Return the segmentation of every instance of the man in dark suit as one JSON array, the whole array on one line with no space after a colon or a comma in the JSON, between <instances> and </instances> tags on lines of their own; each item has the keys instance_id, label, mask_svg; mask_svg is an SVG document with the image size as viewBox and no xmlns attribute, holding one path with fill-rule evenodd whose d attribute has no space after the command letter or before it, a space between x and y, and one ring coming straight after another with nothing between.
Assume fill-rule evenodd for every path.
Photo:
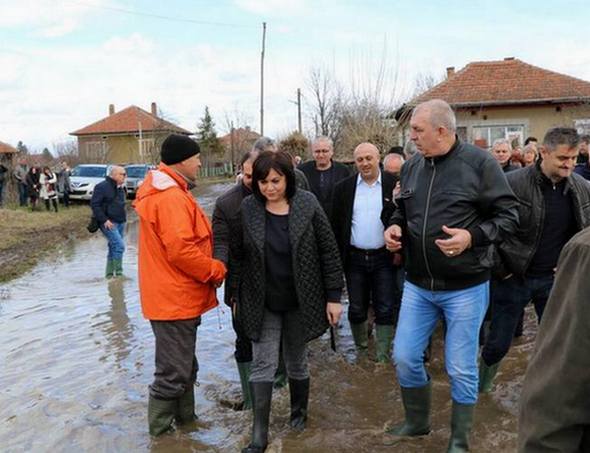
<instances>
[{"instance_id":1,"label":"man in dark suit","mask_svg":"<svg viewBox=\"0 0 590 453\"><path fill-rule=\"evenodd\" d=\"M392 254L386 250L383 236L384 226L395 210L392 194L397 180L394 176L380 170L380 158L378 149L370 143L362 143L354 150L354 161L359 174L348 177L337 184L334 189L332 223L343 261L349 296L349 306L348 317L357 350L360 355L365 355L367 351L368 334L367 313L371 302L375 313L376 335L376 360L381 363L388 363L394 330L395 303L399 289L397 288Z\"/></svg>"},{"instance_id":2,"label":"man in dark suit","mask_svg":"<svg viewBox=\"0 0 590 453\"><path fill-rule=\"evenodd\" d=\"M313 160L302 164L298 167L305 175L309 183L310 188L324 209L329 218L331 216L332 200L332 196L334 187L337 183L350 175L350 171L345 165L332 160L333 154L333 144L331 139L324 136L320 136L315 139L311 146Z\"/></svg>"}]
</instances>

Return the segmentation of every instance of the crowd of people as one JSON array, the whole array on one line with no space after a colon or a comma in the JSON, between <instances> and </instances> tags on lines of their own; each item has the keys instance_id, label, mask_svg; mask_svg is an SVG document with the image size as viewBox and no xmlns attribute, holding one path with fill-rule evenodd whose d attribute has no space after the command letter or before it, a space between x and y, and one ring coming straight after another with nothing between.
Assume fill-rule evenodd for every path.
<instances>
[{"instance_id":1,"label":"crowd of people","mask_svg":"<svg viewBox=\"0 0 590 453\"><path fill-rule=\"evenodd\" d=\"M580 308L588 294L584 270L576 268L588 260L586 227L590 225L590 183L586 182L588 138L565 126L548 129L541 144L531 136L520 153L509 140L497 139L489 152L457 138L455 114L446 102L434 99L414 107L410 122L410 145L386 155L384 162L376 145L360 142L353 152L355 172L333 160L333 142L320 136L311 143L312 160L299 164L270 139L263 136L240 161L241 175L236 184L216 200L211 224L191 193L200 165L198 144L187 137L173 134L162 143L160 166L148 175L133 204L139 218L139 282L143 315L150 321L155 338L156 371L149 389L148 420L150 435L158 436L194 419L194 383L199 368L194 346L201 315L216 305L216 289L223 284L236 336L235 353L244 401L240 408L253 410L252 438L243 453L264 452L269 442L269 422L275 373L284 361L291 397L290 426L299 431L306 428L310 385L306 344L340 323L344 287L350 300L347 315L359 360L367 360L369 336L374 324L375 361L380 364L394 363L406 419L383 431L385 445L431 432L432 383L424 362L434 329L443 322L445 365L450 382L452 406L447 452L468 452L478 394L492 391L497 372L522 321L523 309L532 301L539 321L539 339L525 383L520 414L519 449L526 452L557 451L588 451L590 437L584 384L574 375L587 376L587 307ZM124 169L114 166L91 206L109 243L108 277L123 271L119 264L124 250L124 210L121 206ZM571 385L561 386L560 379L572 381Z\"/></svg>"},{"instance_id":2,"label":"crowd of people","mask_svg":"<svg viewBox=\"0 0 590 453\"><path fill-rule=\"evenodd\" d=\"M61 198L63 205L67 208L70 204L69 195L72 191L71 181L70 183L71 170L66 161L62 162L57 170L47 166L28 166L25 160L21 160L14 169L12 175L17 185L19 207L25 207L30 206L32 211L38 210L40 200L42 200L47 211L54 210L57 214L58 210L58 200ZM0 208L2 205L3 186L7 183L7 175L8 171L6 167L0 165Z\"/></svg>"}]
</instances>

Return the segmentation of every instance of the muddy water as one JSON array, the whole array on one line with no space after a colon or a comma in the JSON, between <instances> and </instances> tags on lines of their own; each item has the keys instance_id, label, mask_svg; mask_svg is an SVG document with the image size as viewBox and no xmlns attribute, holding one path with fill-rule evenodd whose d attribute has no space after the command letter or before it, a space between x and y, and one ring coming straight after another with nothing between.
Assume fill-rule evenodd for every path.
<instances>
[{"instance_id":1,"label":"muddy water","mask_svg":"<svg viewBox=\"0 0 590 453\"><path fill-rule=\"evenodd\" d=\"M102 278L106 248L104 239L99 235L58 252L26 275L0 288L0 452L118 451L184 452L189 451L236 452L247 441L251 414L232 411L220 402L239 397L239 381L233 357L233 334L228 310L222 307L206 314L198 334L198 355L201 368L198 378L197 399L198 423L193 427L152 441L147 433L147 387L154 371L153 338L149 324L141 315L137 282L137 225L130 221L127 232L128 247L124 260L126 278L107 281ZM348 325L345 320L337 334L338 354L333 354L325 337L313 342L310 349L312 385L308 430L301 434L293 434L288 428L289 397L287 388L275 392L271 420L271 452L444 452L449 433L450 397L441 354L442 342L439 337L434 343L434 356L429 366L434 385L433 430L429 437L384 447L381 433L384 424L402 419L401 401L392 366L375 366L371 361L356 363ZM529 315L525 338L519 341L503 364L495 391L479 401L472 438L473 452L506 452L515 450L517 402L527 358L532 348L534 322ZM203 207L210 213L215 199L227 186L213 185L200 190L198 197Z\"/></svg>"}]
</instances>

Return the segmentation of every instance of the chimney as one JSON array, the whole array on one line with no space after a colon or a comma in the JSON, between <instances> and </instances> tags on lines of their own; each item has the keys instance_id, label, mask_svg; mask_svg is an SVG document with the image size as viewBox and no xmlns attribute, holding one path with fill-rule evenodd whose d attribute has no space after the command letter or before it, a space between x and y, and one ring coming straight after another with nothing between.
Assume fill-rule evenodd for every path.
<instances>
[{"instance_id":1,"label":"chimney","mask_svg":"<svg viewBox=\"0 0 590 453\"><path fill-rule=\"evenodd\" d=\"M505 56L504 61L511 61L515 60L515 57L506 57Z\"/></svg>"},{"instance_id":2,"label":"chimney","mask_svg":"<svg viewBox=\"0 0 590 453\"><path fill-rule=\"evenodd\" d=\"M115 112L115 108L114 104L109 104L109 116L113 115Z\"/></svg>"},{"instance_id":3,"label":"chimney","mask_svg":"<svg viewBox=\"0 0 590 453\"><path fill-rule=\"evenodd\" d=\"M455 73L455 69L452 65L451 67L447 67L446 70L447 75L447 79L452 77Z\"/></svg>"},{"instance_id":4,"label":"chimney","mask_svg":"<svg viewBox=\"0 0 590 453\"><path fill-rule=\"evenodd\" d=\"M152 115L158 117L157 106L156 102L152 102L151 105L151 113Z\"/></svg>"}]
</instances>

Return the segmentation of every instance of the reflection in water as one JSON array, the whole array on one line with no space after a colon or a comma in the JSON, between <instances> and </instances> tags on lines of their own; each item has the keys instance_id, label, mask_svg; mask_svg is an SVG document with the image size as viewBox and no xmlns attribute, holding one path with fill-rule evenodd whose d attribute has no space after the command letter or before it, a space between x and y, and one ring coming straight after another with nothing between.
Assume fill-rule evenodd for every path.
<instances>
[{"instance_id":1,"label":"reflection in water","mask_svg":"<svg viewBox=\"0 0 590 453\"><path fill-rule=\"evenodd\" d=\"M111 348L111 352L115 354L116 361L119 367L129 354L130 343L129 340L132 335L133 331L127 312L125 303L124 282L124 278L113 278L108 281L108 294L111 301L111 308L107 313L110 320L106 325L105 332Z\"/></svg>"},{"instance_id":2,"label":"reflection in water","mask_svg":"<svg viewBox=\"0 0 590 453\"><path fill-rule=\"evenodd\" d=\"M198 331L197 352L200 364L196 396L199 421L196 426L152 441L147 434L147 391L154 369L153 336L148 322L142 318L137 283L137 229L132 213L127 230L127 250L124 256L124 279L103 280L106 241L99 235L77 244L57 262L49 259L21 278L3 286L0 303L0 444L2 452L39 451L130 451L177 452L196 451L235 452L248 440L251 414L231 410L218 403L223 399L235 399L239 393L239 381L233 358L233 335L230 313L225 307L213 310L204 316ZM382 446L382 429L385 422L402 420L401 401L392 366L376 366L370 362L357 365L350 363L354 348L347 322L343 321L338 333L338 354L333 353L326 338L315 341L310 348L311 393L309 423L305 433L295 434L289 430L289 392L286 388L274 393L270 432L273 452L440 452L444 447L449 436L450 402L442 357L443 346L440 337L436 339L429 371L435 388L433 406L433 433L422 440L402 443L394 448ZM516 345L502 363L496 391L483 397L478 405L472 438L474 451L514 451L516 443L516 409L521 382L532 347L535 321L532 316L527 319L526 337ZM210 213L215 199L227 186L216 185L197 188L200 204Z\"/></svg>"}]
</instances>

